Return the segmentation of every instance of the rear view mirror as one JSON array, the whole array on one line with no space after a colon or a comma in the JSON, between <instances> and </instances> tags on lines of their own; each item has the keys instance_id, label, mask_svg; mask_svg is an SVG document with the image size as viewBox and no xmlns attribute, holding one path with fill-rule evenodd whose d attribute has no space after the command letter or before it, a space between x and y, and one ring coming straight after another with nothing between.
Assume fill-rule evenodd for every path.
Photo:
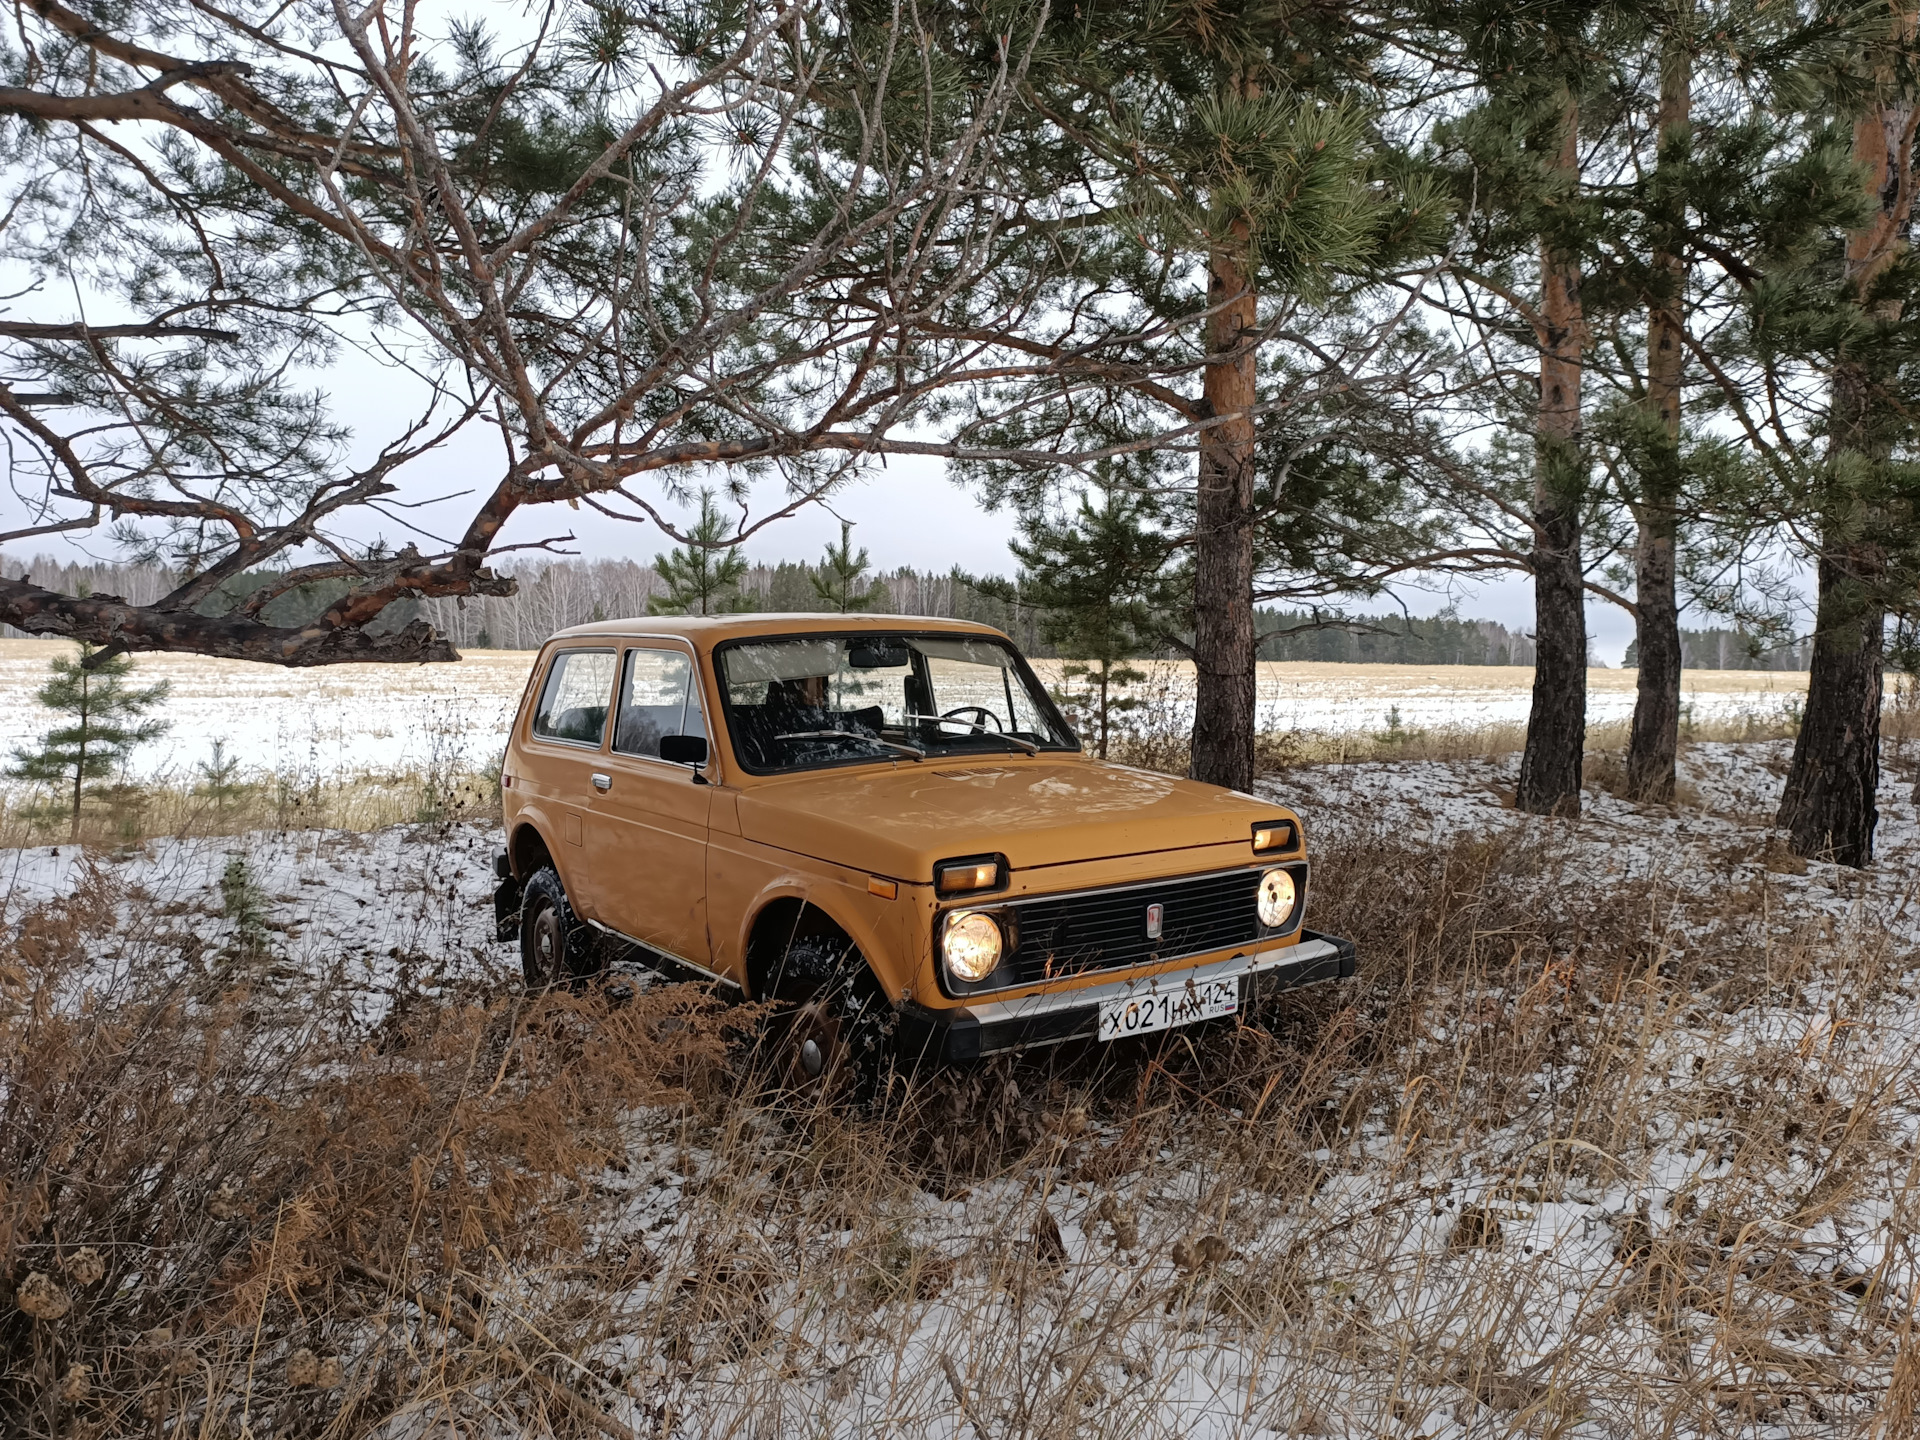
<instances>
[{"instance_id":1,"label":"rear view mirror","mask_svg":"<svg viewBox=\"0 0 1920 1440\"><path fill-rule=\"evenodd\" d=\"M876 641L857 641L850 645L847 660L850 668L858 670L902 667L910 662L910 653L907 645L894 641L880 640Z\"/></svg>"},{"instance_id":2,"label":"rear view mirror","mask_svg":"<svg viewBox=\"0 0 1920 1440\"><path fill-rule=\"evenodd\" d=\"M704 765L708 758L708 742L705 737L676 734L663 736L659 743L659 758L670 763L697 766Z\"/></svg>"}]
</instances>

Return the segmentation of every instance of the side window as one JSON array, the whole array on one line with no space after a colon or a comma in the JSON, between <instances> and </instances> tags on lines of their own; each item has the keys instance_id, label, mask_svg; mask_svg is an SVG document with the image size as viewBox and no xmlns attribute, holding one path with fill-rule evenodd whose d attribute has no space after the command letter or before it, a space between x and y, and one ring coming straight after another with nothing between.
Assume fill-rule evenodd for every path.
<instances>
[{"instance_id":1,"label":"side window","mask_svg":"<svg viewBox=\"0 0 1920 1440\"><path fill-rule=\"evenodd\" d=\"M630 649L626 654L612 749L623 754L658 757L661 738L670 735L706 736L704 721L691 658L683 651L665 649Z\"/></svg>"},{"instance_id":2,"label":"side window","mask_svg":"<svg viewBox=\"0 0 1920 1440\"><path fill-rule=\"evenodd\" d=\"M534 716L531 732L537 737L598 746L604 733L614 676L615 656L611 650L563 650L553 658Z\"/></svg>"}]
</instances>

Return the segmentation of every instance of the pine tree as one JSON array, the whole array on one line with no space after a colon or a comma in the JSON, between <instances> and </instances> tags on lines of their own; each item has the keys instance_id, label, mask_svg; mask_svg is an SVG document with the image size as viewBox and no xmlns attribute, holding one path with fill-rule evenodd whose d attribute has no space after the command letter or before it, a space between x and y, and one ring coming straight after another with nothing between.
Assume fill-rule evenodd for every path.
<instances>
[{"instance_id":1,"label":"pine tree","mask_svg":"<svg viewBox=\"0 0 1920 1440\"><path fill-rule=\"evenodd\" d=\"M214 739L209 757L196 763L195 769L202 779L194 788L194 794L213 801L217 815L223 816L229 806L245 796L253 787L239 779L239 760L228 753L224 739Z\"/></svg>"},{"instance_id":2,"label":"pine tree","mask_svg":"<svg viewBox=\"0 0 1920 1440\"><path fill-rule=\"evenodd\" d=\"M1682 664L1676 558L1682 469L1683 381L1686 360L1688 265L1684 233L1687 213L1686 174L1691 159L1693 46L1697 44L1695 0L1675 0L1661 32L1655 164L1647 201L1653 241L1647 302L1646 379L1643 401L1649 431L1646 464L1638 498L1635 553L1636 696L1625 764L1626 793L1632 799L1667 804L1675 795Z\"/></svg>"},{"instance_id":3,"label":"pine tree","mask_svg":"<svg viewBox=\"0 0 1920 1440\"><path fill-rule=\"evenodd\" d=\"M1682 665L1681 581L1689 583L1689 601L1731 615L1758 643L1786 626L1786 614L1742 580L1778 537L1754 517L1770 511L1762 456L1731 439L1749 396L1730 406L1715 384L1745 368L1737 295L1765 288L1759 278L1783 253L1825 248L1821 233L1804 225L1805 208L1779 180L1807 170L1807 97L1828 103L1831 58L1855 47L1830 10L1733 0L1703 8L1697 0L1663 0L1638 9L1638 23L1609 58L1616 100L1632 117L1601 150L1609 164L1592 289L1612 293L1612 330L1595 347L1622 360L1599 372L1615 384L1620 400L1596 419L1610 475L1631 521L1631 535L1602 536L1602 545L1631 546L1638 690L1625 765L1625 794L1660 804L1674 795ZM1817 164L1800 187L1844 188L1847 178ZM1626 357L1643 350L1643 370ZM1763 302L1778 313L1778 294Z\"/></svg>"},{"instance_id":4,"label":"pine tree","mask_svg":"<svg viewBox=\"0 0 1920 1440\"><path fill-rule=\"evenodd\" d=\"M851 523L842 520L840 540L837 545L829 543L821 563L811 570L808 577L815 597L822 607L830 612L845 613L869 610L886 592L874 582L863 586L862 581L871 567L867 550L863 546L855 555L850 541Z\"/></svg>"},{"instance_id":5,"label":"pine tree","mask_svg":"<svg viewBox=\"0 0 1920 1440\"><path fill-rule=\"evenodd\" d=\"M1912 73L1920 14L1912 0L1889 0L1877 9L1884 31L1868 54L1872 93L1853 123L1854 153L1865 213L1845 238L1840 311L1851 324L1831 372L1824 462L1815 492L1817 607L1807 706L1776 817L1795 853L1863 867L1873 856L1887 618L1891 600L1905 592L1896 553L1911 550L1920 483L1894 456L1912 437L1911 407L1899 393L1899 371L1913 362L1915 277L1905 255L1914 199L1911 141L1920 94Z\"/></svg>"},{"instance_id":6,"label":"pine tree","mask_svg":"<svg viewBox=\"0 0 1920 1440\"><path fill-rule=\"evenodd\" d=\"M1515 804L1534 813L1579 814L1585 730L1587 653L1582 525L1591 476L1582 404L1590 321L1582 285L1595 214L1583 187L1581 115L1596 80L1597 15L1607 7L1592 0L1491 0L1476 5L1438 5L1439 23L1455 27L1463 61L1485 94L1484 105L1456 128L1472 161L1466 187L1484 187L1492 254L1459 271L1505 302L1521 318L1537 357L1538 386L1526 424L1531 431L1531 571L1535 598L1535 679ZM1535 269L1536 299L1520 300L1527 266ZM1488 258L1503 269L1496 279L1485 276Z\"/></svg>"},{"instance_id":7,"label":"pine tree","mask_svg":"<svg viewBox=\"0 0 1920 1440\"><path fill-rule=\"evenodd\" d=\"M1040 633L1067 661L1062 670L1065 682L1086 681L1085 695L1066 691L1060 698L1086 718L1098 756L1106 759L1117 721L1141 702L1125 692L1147 678L1145 672L1124 662L1152 647L1172 619L1178 591L1167 567L1167 538L1153 527L1151 505L1138 496L1111 485L1080 498L1074 514L1057 522L1040 513L1023 516L1023 535L1010 546L1023 567L1017 592L1020 602L1040 610Z\"/></svg>"},{"instance_id":8,"label":"pine tree","mask_svg":"<svg viewBox=\"0 0 1920 1440\"><path fill-rule=\"evenodd\" d=\"M51 677L36 694L37 703L70 719L43 734L38 749L14 748L14 764L6 773L12 778L56 786L68 797L69 839L78 840L84 798L88 784L108 777L124 763L136 746L158 737L168 729L167 721L140 718L165 698L171 686L165 682L146 688L130 688L126 683L134 668L131 658L120 654L96 661L99 651L83 642L77 659L60 656L50 662Z\"/></svg>"},{"instance_id":9,"label":"pine tree","mask_svg":"<svg viewBox=\"0 0 1920 1440\"><path fill-rule=\"evenodd\" d=\"M1147 496L1179 498L1164 511L1185 562L1190 607L1180 642L1197 668L1190 774L1243 790L1254 780L1255 610L1265 527L1286 506L1290 462L1361 427L1346 423L1390 388L1402 395L1419 364L1385 364L1392 325L1353 296L1400 260L1444 246L1448 208L1398 155L1378 124L1380 33L1349 7L1234 3L1184 7L1093 4L1052 11L1045 45L1029 71L1035 101L1023 189L1040 196L1094 196L1084 212L1035 231L1050 246L1070 236L1078 294L1064 293L1050 314L1115 315L1140 338L1110 362L1079 346L1019 345L1059 359L1061 374L1100 375L1112 388L1098 401L1036 379L1024 393L996 393L970 432L1010 451L1075 451L1099 459L1133 441L1133 463L1113 478ZM1011 497L1024 512L1055 502L1046 485L1066 483L1025 461L979 465L991 501ZM1338 491L1322 499L1328 517L1345 519ZM1171 443L1148 443L1171 424L1185 432ZM1374 466L1373 475L1407 473L1415 467Z\"/></svg>"},{"instance_id":10,"label":"pine tree","mask_svg":"<svg viewBox=\"0 0 1920 1440\"><path fill-rule=\"evenodd\" d=\"M654 567L668 593L649 600L649 614L723 614L741 608L738 588L749 566L737 547L727 545L729 526L710 489L701 491L699 519L688 530L687 545L655 557Z\"/></svg>"}]
</instances>

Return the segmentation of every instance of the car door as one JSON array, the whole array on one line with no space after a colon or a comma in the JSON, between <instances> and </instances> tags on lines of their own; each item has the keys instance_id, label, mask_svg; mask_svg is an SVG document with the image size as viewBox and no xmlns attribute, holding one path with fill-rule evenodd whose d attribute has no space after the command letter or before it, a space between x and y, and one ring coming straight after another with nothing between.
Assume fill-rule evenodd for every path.
<instances>
[{"instance_id":1,"label":"car door","mask_svg":"<svg viewBox=\"0 0 1920 1440\"><path fill-rule=\"evenodd\" d=\"M536 800L558 833L551 835L553 858L571 902L582 915L593 919L591 857L587 845L586 823L594 790L592 776L600 771L616 671L616 650L606 647L563 648L552 653L529 724L521 783L529 800Z\"/></svg>"},{"instance_id":2,"label":"car door","mask_svg":"<svg viewBox=\"0 0 1920 1440\"><path fill-rule=\"evenodd\" d=\"M669 735L707 737L695 656L687 645L665 640L635 643L624 651L609 747L597 778L588 818L596 917L620 933L668 956L705 968L711 957L706 922L705 868L711 791L695 766L661 759L661 741Z\"/></svg>"}]
</instances>

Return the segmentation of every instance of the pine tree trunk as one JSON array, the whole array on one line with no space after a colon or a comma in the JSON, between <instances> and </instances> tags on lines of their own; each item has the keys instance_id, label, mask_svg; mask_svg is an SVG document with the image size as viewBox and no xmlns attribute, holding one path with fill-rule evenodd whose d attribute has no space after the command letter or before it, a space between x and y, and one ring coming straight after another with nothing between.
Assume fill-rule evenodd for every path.
<instances>
[{"instance_id":1,"label":"pine tree trunk","mask_svg":"<svg viewBox=\"0 0 1920 1440\"><path fill-rule=\"evenodd\" d=\"M1100 667L1098 692L1099 702L1099 736L1098 755L1102 760L1109 758L1109 678L1110 662L1103 660Z\"/></svg>"},{"instance_id":2,"label":"pine tree trunk","mask_svg":"<svg viewBox=\"0 0 1920 1440\"><path fill-rule=\"evenodd\" d=\"M1685 198L1671 178L1682 164L1691 117L1690 3L1668 30L1662 62L1657 165L1652 197L1660 209L1655 230L1667 240L1651 256L1656 289L1648 312L1647 406L1659 431L1643 481L1635 556L1638 670L1626 765L1626 794L1638 801L1666 804L1674 799L1682 661L1675 570L1686 290L1688 272L1679 242L1685 221Z\"/></svg>"},{"instance_id":3,"label":"pine tree trunk","mask_svg":"<svg viewBox=\"0 0 1920 1440\"><path fill-rule=\"evenodd\" d=\"M1578 815L1585 727L1587 658L1580 524L1585 481L1581 405L1582 364L1585 334L1577 260L1542 242L1541 368L1534 499L1535 544L1532 557L1536 605L1536 673L1516 800L1516 807L1533 813ZM1554 165L1562 174L1578 176L1578 106L1570 96L1563 109L1561 148Z\"/></svg>"},{"instance_id":4,"label":"pine tree trunk","mask_svg":"<svg viewBox=\"0 0 1920 1440\"><path fill-rule=\"evenodd\" d=\"M1854 513L1861 502L1835 489L1822 520L1815 636L1808 680L1808 701L1777 815L1794 853L1859 867L1872 861L1879 773L1879 728L1884 676L1884 555L1871 537L1873 516ZM1902 249L1911 209L1911 185L1898 183L1898 167L1912 162L1904 143L1914 109L1911 99L1898 93L1890 66L1882 72L1883 101L1856 123L1854 157L1865 171L1867 192L1878 204L1871 222L1848 237L1846 275L1863 303L1873 282ZM1883 465L1891 450L1881 431L1870 374L1857 362L1836 366L1830 402L1829 468L1850 451L1872 465ZM1898 38L1912 40L1915 12L1903 3L1895 16Z\"/></svg>"},{"instance_id":5,"label":"pine tree trunk","mask_svg":"<svg viewBox=\"0 0 1920 1440\"><path fill-rule=\"evenodd\" d=\"M1202 432L1199 448L1194 565L1196 700L1190 773L1197 780L1245 791L1252 784L1256 694L1254 656L1252 515L1255 473L1255 424L1249 412L1255 401L1255 357L1251 348L1233 358L1207 365L1204 375L1204 394L1209 416L1235 416ZM1207 326L1207 349L1215 357L1239 348L1257 326L1257 303L1244 269L1233 256L1216 252L1210 259L1210 304L1217 307Z\"/></svg>"},{"instance_id":6,"label":"pine tree trunk","mask_svg":"<svg viewBox=\"0 0 1920 1440\"><path fill-rule=\"evenodd\" d=\"M1874 546L1833 543L1819 561L1817 618L1807 703L1776 822L1788 830L1792 852L1857 867L1870 863L1877 816L1875 797L1879 780L1879 733L1883 680L1885 612L1873 597L1882 562Z\"/></svg>"}]
</instances>

